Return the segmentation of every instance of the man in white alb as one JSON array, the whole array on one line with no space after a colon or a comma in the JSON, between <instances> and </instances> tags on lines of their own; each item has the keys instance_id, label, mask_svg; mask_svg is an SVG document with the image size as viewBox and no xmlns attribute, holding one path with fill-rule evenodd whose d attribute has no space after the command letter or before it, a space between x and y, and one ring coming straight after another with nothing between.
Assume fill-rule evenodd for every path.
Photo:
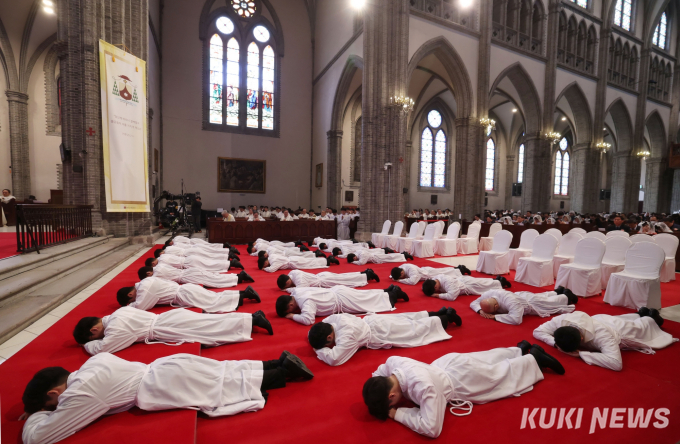
<instances>
[{"instance_id":1,"label":"man in white alb","mask_svg":"<svg viewBox=\"0 0 680 444\"><path fill-rule=\"evenodd\" d=\"M349 230L350 217L346 213L346 209L341 207L341 211L337 218L337 230L338 240L346 240L350 239L350 228Z\"/></svg>"},{"instance_id":2,"label":"man in white alb","mask_svg":"<svg viewBox=\"0 0 680 444\"><path fill-rule=\"evenodd\" d=\"M258 213L259 212L254 212L248 217L247 221L265 221L265 219L261 217Z\"/></svg>"},{"instance_id":3,"label":"man in white alb","mask_svg":"<svg viewBox=\"0 0 680 444\"><path fill-rule=\"evenodd\" d=\"M279 255L273 255L266 257L262 256L258 258L258 269L271 273L283 269L314 269L327 268L332 264L339 265L339 261L335 258L331 256L324 258L311 258L294 256L290 257Z\"/></svg>"},{"instance_id":4,"label":"man in white alb","mask_svg":"<svg viewBox=\"0 0 680 444\"><path fill-rule=\"evenodd\" d=\"M240 218L244 218L248 216L248 212L246 210L244 206L239 206L239 208L235 216L236 217Z\"/></svg>"},{"instance_id":5,"label":"man in white alb","mask_svg":"<svg viewBox=\"0 0 680 444\"><path fill-rule=\"evenodd\" d=\"M413 256L408 253L409 252L397 253L393 252L389 253L386 251L393 251L388 249L379 249L375 248L373 249L363 249L359 250L355 253L351 253L347 255L347 262L351 264L360 265L364 265L367 263L373 263L378 264L396 262L406 262L407 259L414 260Z\"/></svg>"},{"instance_id":6,"label":"man in white alb","mask_svg":"<svg viewBox=\"0 0 680 444\"><path fill-rule=\"evenodd\" d=\"M470 308L484 318L511 325L521 325L524 315L536 315L542 317L547 317L554 314L572 313L579 298L571 292L563 288L561 293L551 291L540 293L533 293L525 291L511 292L504 290L492 290L485 292L478 298L470 304Z\"/></svg>"},{"instance_id":7,"label":"man in white alb","mask_svg":"<svg viewBox=\"0 0 680 444\"><path fill-rule=\"evenodd\" d=\"M471 273L469 269L462 265L455 267L444 267L440 268L426 267L419 267L415 265L407 263L391 269L390 278L402 284L409 285L416 285L418 282L433 278L435 276L440 275L444 275L456 278L462 277L463 274L470 275Z\"/></svg>"},{"instance_id":8,"label":"man in white alb","mask_svg":"<svg viewBox=\"0 0 680 444\"><path fill-rule=\"evenodd\" d=\"M182 284L190 283L213 288L227 288L232 287L244 282L249 283L254 282L253 278L243 271L237 274L226 274L210 272L199 268L192 268L180 269L167 265L160 264L154 267L141 267L138 271L138 276L140 280L152 276Z\"/></svg>"},{"instance_id":9,"label":"man in white alb","mask_svg":"<svg viewBox=\"0 0 680 444\"><path fill-rule=\"evenodd\" d=\"M279 221L292 221L294 220L293 215L292 217L287 209L283 211L283 212L279 219L281 220Z\"/></svg>"},{"instance_id":10,"label":"man in white alb","mask_svg":"<svg viewBox=\"0 0 680 444\"><path fill-rule=\"evenodd\" d=\"M449 301L454 301L460 294L471 295L480 295L491 290L501 290L509 283L505 278L500 276L494 279L488 278L474 278L470 276L454 277L443 275L438 275L430 279L425 280L422 286L422 290L425 295Z\"/></svg>"},{"instance_id":11,"label":"man in white alb","mask_svg":"<svg viewBox=\"0 0 680 444\"><path fill-rule=\"evenodd\" d=\"M379 278L372 269L367 269L362 272L339 273L323 272L316 274L308 273L301 270L294 269L287 274L281 274L277 279L277 286L282 290L291 292L293 288L300 287L318 287L329 288L338 285L342 285L353 288L367 285L369 280L374 280L379 283Z\"/></svg>"},{"instance_id":12,"label":"man in white alb","mask_svg":"<svg viewBox=\"0 0 680 444\"><path fill-rule=\"evenodd\" d=\"M156 258L147 258L145 262L145 266L149 267L154 267L160 264L171 266L178 269L197 268L202 269L206 271L218 273L226 273L230 268L245 269L238 259L234 259L230 261L225 261L206 258L202 256L189 256L185 257L168 254L163 254L161 249L161 254Z\"/></svg>"}]
</instances>

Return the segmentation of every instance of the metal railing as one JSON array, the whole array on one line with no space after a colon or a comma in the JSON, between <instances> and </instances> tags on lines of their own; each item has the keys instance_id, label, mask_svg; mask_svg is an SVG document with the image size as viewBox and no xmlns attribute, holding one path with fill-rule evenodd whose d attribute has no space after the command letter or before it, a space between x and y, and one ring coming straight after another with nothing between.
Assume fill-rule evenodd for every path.
<instances>
[{"instance_id":1,"label":"metal railing","mask_svg":"<svg viewBox=\"0 0 680 444\"><path fill-rule=\"evenodd\" d=\"M63 205L41 204L17 204L17 223L16 227L17 239L17 251L23 253L39 250L46 247L78 240L92 235L92 205Z\"/></svg>"}]
</instances>

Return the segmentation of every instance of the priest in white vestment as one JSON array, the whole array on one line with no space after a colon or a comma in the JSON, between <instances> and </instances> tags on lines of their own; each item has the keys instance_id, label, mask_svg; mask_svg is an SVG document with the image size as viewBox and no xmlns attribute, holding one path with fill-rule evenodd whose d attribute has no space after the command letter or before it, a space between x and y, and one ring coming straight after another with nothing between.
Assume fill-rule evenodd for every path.
<instances>
[{"instance_id":1,"label":"priest in white vestment","mask_svg":"<svg viewBox=\"0 0 680 444\"><path fill-rule=\"evenodd\" d=\"M397 262L406 262L407 259L414 260L413 256L406 252L400 253L386 253L384 249L362 249L354 253L350 253L347 257L347 262L356 265L364 265L368 263L373 263L377 264Z\"/></svg>"},{"instance_id":2,"label":"priest in white vestment","mask_svg":"<svg viewBox=\"0 0 680 444\"><path fill-rule=\"evenodd\" d=\"M187 248L183 248L182 246L170 245L163 249L164 254L171 254L185 257L190 256L201 256L210 259L228 261L231 253L228 249L217 250L213 249L208 249L197 246L191 246Z\"/></svg>"},{"instance_id":3,"label":"priest in white vestment","mask_svg":"<svg viewBox=\"0 0 680 444\"><path fill-rule=\"evenodd\" d=\"M565 294L558 294L553 291L538 293L533 293L525 291L513 292L502 290L491 290L484 293L470 304L470 308L484 318L511 325L521 325L524 315L534 315L542 317L547 317L555 314L572 313L576 308L574 304L578 301L578 297L572 294L572 300Z\"/></svg>"},{"instance_id":4,"label":"priest in white vestment","mask_svg":"<svg viewBox=\"0 0 680 444\"><path fill-rule=\"evenodd\" d=\"M423 282L422 289L425 295L449 301L454 301L460 294L469 295L480 295L491 290L499 290L503 289L502 280L506 278L498 277L493 279L489 278L475 278L470 276L454 277L446 275L438 275Z\"/></svg>"},{"instance_id":5,"label":"priest in white vestment","mask_svg":"<svg viewBox=\"0 0 680 444\"><path fill-rule=\"evenodd\" d=\"M345 240L350 239L350 232L349 225L351 218L346 213L346 209L341 209L341 214L337 216L337 230L338 240Z\"/></svg>"},{"instance_id":6,"label":"priest in white vestment","mask_svg":"<svg viewBox=\"0 0 680 444\"><path fill-rule=\"evenodd\" d=\"M314 269L327 268L332 264L339 265L339 261L335 258L331 256L327 258L320 258L314 257L310 258L293 256L294 257L288 257L280 255L273 255L266 257L263 256L258 258L258 268L261 270L272 273L282 269Z\"/></svg>"},{"instance_id":7,"label":"priest in white vestment","mask_svg":"<svg viewBox=\"0 0 680 444\"><path fill-rule=\"evenodd\" d=\"M202 256L179 256L167 254L162 254L157 258L147 258L144 265L154 267L158 265L170 266L179 269L199 268L205 271L217 273L227 273L231 267L241 269L245 268L236 258L230 261L226 261L214 259L210 259Z\"/></svg>"},{"instance_id":8,"label":"priest in white vestment","mask_svg":"<svg viewBox=\"0 0 680 444\"><path fill-rule=\"evenodd\" d=\"M280 289L290 293L295 287L318 287L329 288L338 285L343 285L349 287L361 287L367 285L369 280L374 280L379 283L379 278L371 269L367 269L362 272L339 273L325 272L321 272L317 274L308 273L301 270L293 270L287 274L281 274L277 280L277 285Z\"/></svg>"},{"instance_id":9,"label":"priest in white vestment","mask_svg":"<svg viewBox=\"0 0 680 444\"><path fill-rule=\"evenodd\" d=\"M154 267L141 267L138 271L138 276L140 280L152 276L182 284L190 283L215 288L227 288L235 286L243 282L255 282L252 278L243 271L238 274L224 274L211 272L198 268L192 268L180 269L167 265L160 264Z\"/></svg>"},{"instance_id":10,"label":"priest in white vestment","mask_svg":"<svg viewBox=\"0 0 680 444\"><path fill-rule=\"evenodd\" d=\"M406 263L392 269L390 275L391 279L397 281L401 284L410 285L416 285L418 282L433 278L438 275L445 275L454 278L459 278L463 276L463 272L469 273L469 270L465 266L436 268L430 267L419 267L415 265Z\"/></svg>"}]
</instances>

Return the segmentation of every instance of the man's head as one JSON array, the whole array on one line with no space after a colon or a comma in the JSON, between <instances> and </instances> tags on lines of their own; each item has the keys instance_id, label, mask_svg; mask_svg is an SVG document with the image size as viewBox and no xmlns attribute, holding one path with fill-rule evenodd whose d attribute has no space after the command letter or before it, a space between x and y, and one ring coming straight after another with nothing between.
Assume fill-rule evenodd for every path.
<instances>
[{"instance_id":1,"label":"man's head","mask_svg":"<svg viewBox=\"0 0 680 444\"><path fill-rule=\"evenodd\" d=\"M288 275L285 274L281 274L277 279L277 286L282 290L286 288L289 288L294 286L294 284Z\"/></svg>"},{"instance_id":2,"label":"man's head","mask_svg":"<svg viewBox=\"0 0 680 444\"><path fill-rule=\"evenodd\" d=\"M159 258L164 252L162 248L159 248L154 251L154 256L155 258Z\"/></svg>"},{"instance_id":3,"label":"man's head","mask_svg":"<svg viewBox=\"0 0 680 444\"><path fill-rule=\"evenodd\" d=\"M391 276L393 280L400 280L406 278L405 273L403 269L399 267L394 267L391 271Z\"/></svg>"},{"instance_id":4,"label":"man's head","mask_svg":"<svg viewBox=\"0 0 680 444\"><path fill-rule=\"evenodd\" d=\"M322 242L322 243L319 244L319 250L326 250L327 248L327 244Z\"/></svg>"},{"instance_id":5,"label":"man's head","mask_svg":"<svg viewBox=\"0 0 680 444\"><path fill-rule=\"evenodd\" d=\"M229 215L228 210L227 212L226 210L222 212L222 216L223 218L227 218Z\"/></svg>"},{"instance_id":6,"label":"man's head","mask_svg":"<svg viewBox=\"0 0 680 444\"><path fill-rule=\"evenodd\" d=\"M277 299L275 306L277 315L280 317L284 317L288 314L293 312L296 306L295 300L292 296L288 295L280 295Z\"/></svg>"},{"instance_id":7,"label":"man's head","mask_svg":"<svg viewBox=\"0 0 680 444\"><path fill-rule=\"evenodd\" d=\"M141 281L147 277L149 277L153 276L153 267L152 267L144 266L146 267L141 267L138 271L138 276Z\"/></svg>"},{"instance_id":8,"label":"man's head","mask_svg":"<svg viewBox=\"0 0 680 444\"><path fill-rule=\"evenodd\" d=\"M437 292L439 291L440 285L439 281L432 279L428 279L423 282L422 286L422 290L426 296L431 296Z\"/></svg>"},{"instance_id":9,"label":"man's head","mask_svg":"<svg viewBox=\"0 0 680 444\"><path fill-rule=\"evenodd\" d=\"M287 218L289 216L289 212L290 211L286 210L284 212L284 217Z\"/></svg>"},{"instance_id":10,"label":"man's head","mask_svg":"<svg viewBox=\"0 0 680 444\"><path fill-rule=\"evenodd\" d=\"M258 257L258 269L261 270L269 266L270 264L267 257Z\"/></svg>"},{"instance_id":11,"label":"man's head","mask_svg":"<svg viewBox=\"0 0 680 444\"><path fill-rule=\"evenodd\" d=\"M22 401L24 405L24 411L29 414L35 413L41 410L54 411L58 404L58 397L66 390L68 377L71 373L61 367L49 367L38 371L27 385L22 397Z\"/></svg>"},{"instance_id":12,"label":"man's head","mask_svg":"<svg viewBox=\"0 0 680 444\"><path fill-rule=\"evenodd\" d=\"M368 409L370 414L381 420L387 420L390 408L394 407L401 399L401 390L397 383L388 377L376 376L367 380L363 387L362 393L364 401Z\"/></svg>"},{"instance_id":13,"label":"man's head","mask_svg":"<svg viewBox=\"0 0 680 444\"><path fill-rule=\"evenodd\" d=\"M3 189L2 191L2 195L5 197L7 197L11 195L11 191L8 189Z\"/></svg>"},{"instance_id":14,"label":"man's head","mask_svg":"<svg viewBox=\"0 0 680 444\"><path fill-rule=\"evenodd\" d=\"M308 339L311 346L315 349L320 349L325 347L329 347L334 344L335 340L335 333L332 325L328 323L323 322L319 322L311 327L310 331L308 333Z\"/></svg>"},{"instance_id":15,"label":"man's head","mask_svg":"<svg viewBox=\"0 0 680 444\"><path fill-rule=\"evenodd\" d=\"M102 319L97 317L84 317L79 321L74 329L73 334L75 341L79 344L86 344L87 342L104 338L104 329Z\"/></svg>"},{"instance_id":16,"label":"man's head","mask_svg":"<svg viewBox=\"0 0 680 444\"><path fill-rule=\"evenodd\" d=\"M165 247L172 246L174 243L172 238L165 241L164 245Z\"/></svg>"},{"instance_id":17,"label":"man's head","mask_svg":"<svg viewBox=\"0 0 680 444\"><path fill-rule=\"evenodd\" d=\"M268 258L268 252L264 250L260 250L262 251L258 251L258 260L261 257Z\"/></svg>"},{"instance_id":18,"label":"man's head","mask_svg":"<svg viewBox=\"0 0 680 444\"><path fill-rule=\"evenodd\" d=\"M496 314L499 308L499 304L498 301L494 298L489 298L481 301L480 304L481 310L485 313L490 314Z\"/></svg>"},{"instance_id":19,"label":"man's head","mask_svg":"<svg viewBox=\"0 0 680 444\"><path fill-rule=\"evenodd\" d=\"M622 225L623 221L623 220L622 216L618 215L614 217L613 221L615 226L619 227Z\"/></svg>"},{"instance_id":20,"label":"man's head","mask_svg":"<svg viewBox=\"0 0 680 444\"><path fill-rule=\"evenodd\" d=\"M246 249L247 253L250 254L254 252L255 250L255 246L251 244L249 244Z\"/></svg>"},{"instance_id":21,"label":"man's head","mask_svg":"<svg viewBox=\"0 0 680 444\"><path fill-rule=\"evenodd\" d=\"M351 264L352 263L357 259L356 255L353 253L351 253L347 255L347 262Z\"/></svg>"},{"instance_id":22,"label":"man's head","mask_svg":"<svg viewBox=\"0 0 680 444\"><path fill-rule=\"evenodd\" d=\"M133 286L129 287L124 287L118 290L117 295L117 299L118 303L122 306L126 306L135 300L136 296L136 288Z\"/></svg>"},{"instance_id":23,"label":"man's head","mask_svg":"<svg viewBox=\"0 0 680 444\"><path fill-rule=\"evenodd\" d=\"M148 267L155 267L158 263L158 259L156 258L147 258L145 261L145 266Z\"/></svg>"},{"instance_id":24,"label":"man's head","mask_svg":"<svg viewBox=\"0 0 680 444\"><path fill-rule=\"evenodd\" d=\"M582 338L580 331L575 327L567 326L557 328L554 333L555 344L560 350L567 352L572 352L577 350L581 342Z\"/></svg>"},{"instance_id":25,"label":"man's head","mask_svg":"<svg viewBox=\"0 0 680 444\"><path fill-rule=\"evenodd\" d=\"M324 210L322 210L320 214L321 217L325 217L326 215L326 211Z\"/></svg>"},{"instance_id":26,"label":"man's head","mask_svg":"<svg viewBox=\"0 0 680 444\"><path fill-rule=\"evenodd\" d=\"M307 214L307 210L306 209L302 209L301 215L302 214Z\"/></svg>"},{"instance_id":27,"label":"man's head","mask_svg":"<svg viewBox=\"0 0 680 444\"><path fill-rule=\"evenodd\" d=\"M342 254L342 252L341 248L337 247L334 247L332 250L332 255L334 256L338 256Z\"/></svg>"}]
</instances>

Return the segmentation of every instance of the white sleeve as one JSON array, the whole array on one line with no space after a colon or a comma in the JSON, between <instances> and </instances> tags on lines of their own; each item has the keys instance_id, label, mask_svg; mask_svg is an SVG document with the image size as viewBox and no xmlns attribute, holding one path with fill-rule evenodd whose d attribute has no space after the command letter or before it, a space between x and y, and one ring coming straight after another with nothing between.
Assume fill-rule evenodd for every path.
<instances>
[{"instance_id":1,"label":"white sleeve","mask_svg":"<svg viewBox=\"0 0 680 444\"><path fill-rule=\"evenodd\" d=\"M534 330L533 335L536 339L540 340L547 344L551 346L555 345L554 337L554 333L560 325L559 323L562 316L558 316L540 325Z\"/></svg>"},{"instance_id":2,"label":"white sleeve","mask_svg":"<svg viewBox=\"0 0 680 444\"><path fill-rule=\"evenodd\" d=\"M391 374L386 364L381 364L375 372L373 372L372 376L374 377L376 376L389 377Z\"/></svg>"},{"instance_id":3,"label":"white sleeve","mask_svg":"<svg viewBox=\"0 0 680 444\"><path fill-rule=\"evenodd\" d=\"M597 365L611 370L618 371L622 371L622 359L619 345L616 343L611 335L603 335L598 332L598 334L593 341L595 345L600 351L599 353L586 351L580 351L579 354L582 360L590 365Z\"/></svg>"},{"instance_id":4,"label":"white sleeve","mask_svg":"<svg viewBox=\"0 0 680 444\"><path fill-rule=\"evenodd\" d=\"M419 398L420 402L420 408L398 408L394 419L417 433L433 438L437 438L440 434L442 430L446 408L446 399L432 384L428 384L424 387L417 387L426 383L418 383L414 391L416 392L421 391Z\"/></svg>"},{"instance_id":5,"label":"white sleeve","mask_svg":"<svg viewBox=\"0 0 680 444\"><path fill-rule=\"evenodd\" d=\"M312 301L307 301L303 306L301 310L301 314L296 314L293 316L293 320L304 325L311 325L314 323L316 314L316 304Z\"/></svg>"},{"instance_id":6,"label":"white sleeve","mask_svg":"<svg viewBox=\"0 0 680 444\"><path fill-rule=\"evenodd\" d=\"M119 328L115 329L109 329L104 338L105 339L91 341L83 345L85 349L90 355L95 355L102 352L113 353L124 349L132 345L137 341L137 337L129 332Z\"/></svg>"},{"instance_id":7,"label":"white sleeve","mask_svg":"<svg viewBox=\"0 0 680 444\"><path fill-rule=\"evenodd\" d=\"M149 295L147 291L143 298L138 298L127 306L135 308L146 311L154 307L158 301L158 298L153 297Z\"/></svg>"},{"instance_id":8,"label":"white sleeve","mask_svg":"<svg viewBox=\"0 0 680 444\"><path fill-rule=\"evenodd\" d=\"M331 349L332 348L325 347L315 351L320 360L331 366L338 366L343 364L349 360L359 349L358 343L355 342L351 344L344 343L346 344L337 345Z\"/></svg>"},{"instance_id":9,"label":"white sleeve","mask_svg":"<svg viewBox=\"0 0 680 444\"><path fill-rule=\"evenodd\" d=\"M524 312L524 307L513 298L508 309L508 314L496 314L495 317L496 321L506 324L511 325L518 325L522 324Z\"/></svg>"},{"instance_id":10,"label":"white sleeve","mask_svg":"<svg viewBox=\"0 0 680 444\"><path fill-rule=\"evenodd\" d=\"M284 266L288 264L288 261L278 260L273 262L270 262L270 266L263 269L265 271L271 273L275 272L283 268L284 268Z\"/></svg>"},{"instance_id":11,"label":"white sleeve","mask_svg":"<svg viewBox=\"0 0 680 444\"><path fill-rule=\"evenodd\" d=\"M420 277L418 273L417 272L410 276L405 279L398 280L400 281L398 282L407 285L415 285L420 281Z\"/></svg>"}]
</instances>

